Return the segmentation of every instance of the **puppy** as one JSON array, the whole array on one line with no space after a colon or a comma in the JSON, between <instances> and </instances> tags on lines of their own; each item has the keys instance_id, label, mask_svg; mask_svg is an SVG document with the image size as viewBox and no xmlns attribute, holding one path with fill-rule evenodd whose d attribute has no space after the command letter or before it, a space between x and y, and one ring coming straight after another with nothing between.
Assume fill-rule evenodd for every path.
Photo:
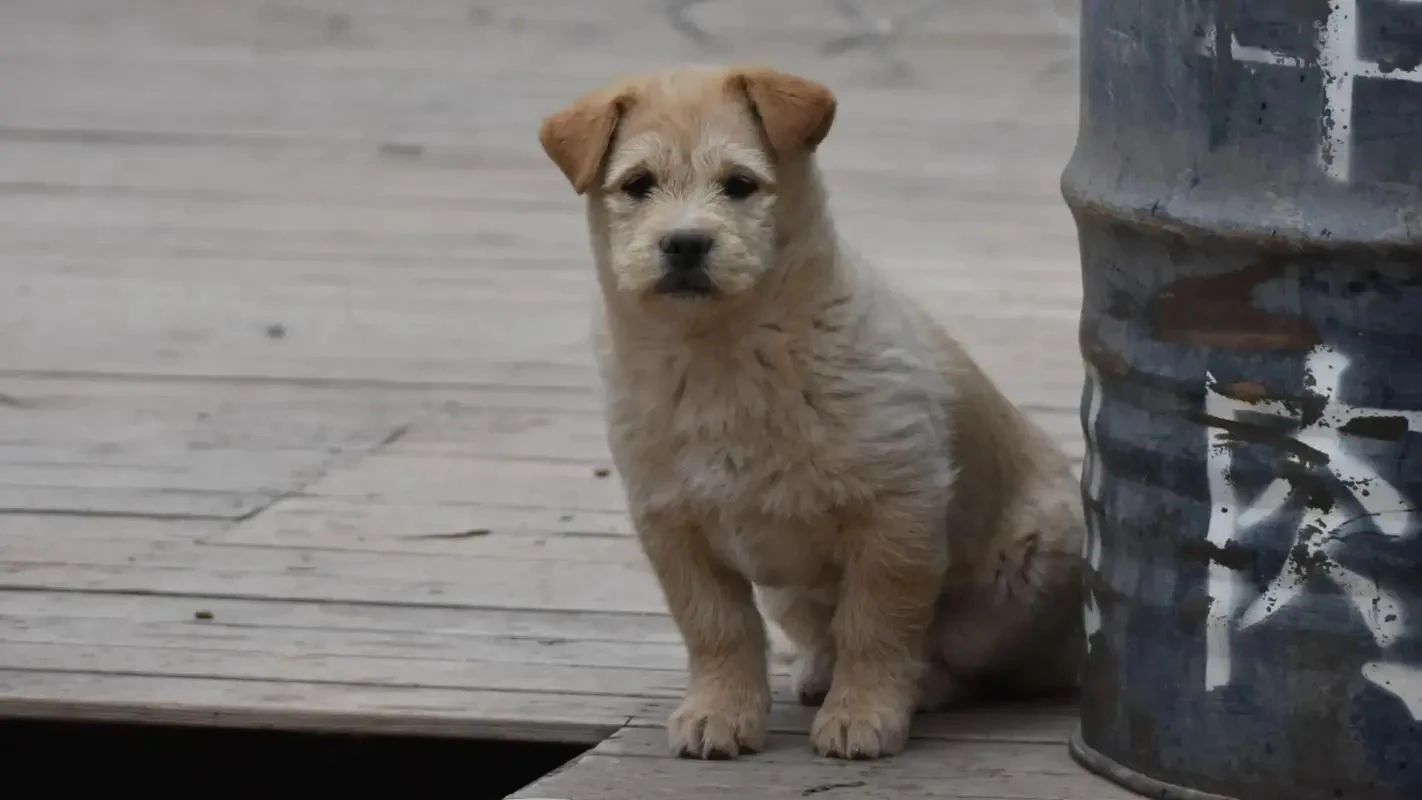
<instances>
[{"instance_id":1,"label":"puppy","mask_svg":"<svg viewBox=\"0 0 1422 800\"><path fill-rule=\"evenodd\" d=\"M1034 692L1073 684L1081 650L1078 561L1082 530L1078 487L1065 456L996 390L965 353L926 313L849 253L836 238L813 155L835 120L836 98L820 84L769 69L684 69L632 79L590 94L543 121L540 142L586 203L602 306L598 337L611 449L627 490L632 521L689 651L686 699L669 719L670 748L679 755L721 759L763 747L770 699L765 625L756 598L797 648L795 687L802 702L821 705L811 729L812 747L825 756L874 759L903 749L915 707L937 706L985 686Z\"/></svg>"}]
</instances>

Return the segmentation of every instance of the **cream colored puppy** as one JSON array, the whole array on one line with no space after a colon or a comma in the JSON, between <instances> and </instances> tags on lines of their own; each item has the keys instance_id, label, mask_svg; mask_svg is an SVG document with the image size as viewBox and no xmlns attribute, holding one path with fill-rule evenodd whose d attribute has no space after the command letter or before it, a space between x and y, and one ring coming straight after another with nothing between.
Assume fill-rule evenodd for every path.
<instances>
[{"instance_id":1,"label":"cream colored puppy","mask_svg":"<svg viewBox=\"0 0 1422 800\"><path fill-rule=\"evenodd\" d=\"M1073 683L1082 642L1078 608L1079 491L1064 456L998 392L966 355L923 311L848 253L836 237L812 153L831 128L837 101L823 85L770 70L682 69L627 81L584 97L542 124L542 146L579 192L584 194L604 308L600 335L612 453L627 489L633 522L689 650L687 697L669 721L670 746L677 754L720 759L763 747L769 703L766 633L753 591L798 648L796 687L803 702L821 705L810 734L816 751L831 756L872 759L902 749L914 709L959 697L986 682L1009 689L1048 689Z\"/></svg>"}]
</instances>

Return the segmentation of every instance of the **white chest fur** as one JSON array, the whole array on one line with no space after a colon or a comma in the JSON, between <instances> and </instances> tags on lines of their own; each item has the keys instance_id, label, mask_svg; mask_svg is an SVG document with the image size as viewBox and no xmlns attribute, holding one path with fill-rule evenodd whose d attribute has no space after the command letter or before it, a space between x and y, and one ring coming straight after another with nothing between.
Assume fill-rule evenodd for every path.
<instances>
[{"instance_id":1,"label":"white chest fur","mask_svg":"<svg viewBox=\"0 0 1422 800\"><path fill-rule=\"evenodd\" d=\"M635 507L697 519L721 556L759 584L814 584L837 559L840 511L870 502L881 492L946 487L951 477L942 407L949 387L910 353L882 349L866 355L837 342L793 340L773 324L719 348L699 349L680 342L646 342L618 353L608 371L610 443Z\"/></svg>"},{"instance_id":2,"label":"white chest fur","mask_svg":"<svg viewBox=\"0 0 1422 800\"><path fill-rule=\"evenodd\" d=\"M813 379L814 365L802 354L793 354L772 330L762 337L751 337L719 351L703 352L671 346L636 359L656 366L627 376L614 390L609 417L611 439L631 488L648 506L702 506L723 514L734 508L743 516L801 519L813 518L868 491L856 477L847 440L852 434L843 423L845 398L836 398L826 381Z\"/></svg>"}]
</instances>

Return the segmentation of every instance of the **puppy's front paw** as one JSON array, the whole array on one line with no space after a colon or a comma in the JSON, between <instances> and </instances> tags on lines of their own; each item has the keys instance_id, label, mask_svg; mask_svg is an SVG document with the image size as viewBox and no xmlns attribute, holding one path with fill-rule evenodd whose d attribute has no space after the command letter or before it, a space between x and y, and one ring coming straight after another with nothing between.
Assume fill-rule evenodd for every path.
<instances>
[{"instance_id":1,"label":"puppy's front paw","mask_svg":"<svg viewBox=\"0 0 1422 800\"><path fill-rule=\"evenodd\" d=\"M811 731L811 741L814 748L820 755L848 759L874 759L895 754L903 749L907 741L910 724L910 714L888 705L867 703L832 702L822 708L815 718Z\"/></svg>"},{"instance_id":2,"label":"puppy's front paw","mask_svg":"<svg viewBox=\"0 0 1422 800\"><path fill-rule=\"evenodd\" d=\"M733 759L742 753L759 751L764 747L766 735L767 704L761 701L736 698L724 693L703 692L690 694L671 716L668 723L669 746L673 755L704 759Z\"/></svg>"}]
</instances>

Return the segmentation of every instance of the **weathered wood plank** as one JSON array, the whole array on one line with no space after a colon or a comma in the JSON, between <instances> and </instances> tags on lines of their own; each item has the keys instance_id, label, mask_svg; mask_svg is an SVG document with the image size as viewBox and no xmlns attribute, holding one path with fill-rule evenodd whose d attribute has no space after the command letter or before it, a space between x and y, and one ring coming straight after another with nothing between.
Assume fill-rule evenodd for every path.
<instances>
[{"instance_id":1,"label":"weathered wood plank","mask_svg":"<svg viewBox=\"0 0 1422 800\"><path fill-rule=\"evenodd\" d=\"M198 541L226 530L232 523L226 520L186 519L160 519L149 516L87 516L71 514L10 513L0 513L0 542L24 538L52 541L65 538L85 540L117 540L164 541L178 543Z\"/></svg>"},{"instance_id":2,"label":"weathered wood plank","mask_svg":"<svg viewBox=\"0 0 1422 800\"><path fill-rule=\"evenodd\" d=\"M4 594L3 614L18 620L44 618L109 621L134 626L153 623L191 625L194 632L251 631L333 631L380 640L387 634L401 636L411 632L454 639L521 639L559 643L570 641L673 645L682 642L669 618L659 614L626 614L589 609L572 612L552 612L527 609L483 609L476 613L456 608L385 606L376 604L282 601L268 598L253 600L172 597L76 592L15 591ZM199 610L208 611L212 620L197 620L194 615Z\"/></svg>"},{"instance_id":3,"label":"weathered wood plank","mask_svg":"<svg viewBox=\"0 0 1422 800\"><path fill-rule=\"evenodd\" d=\"M197 642L177 647L125 646L101 642L97 644L59 644L6 641L0 651L0 669L23 669L39 672L69 672L160 675L176 677L206 677L240 681L261 680L324 683L362 687L378 686L438 689L480 689L578 694L634 698L674 698L684 689L684 674L680 671L574 665L495 662L460 659L434 659L411 654L396 658L355 656L350 654L328 655L319 652L279 653L246 650L230 651Z\"/></svg>"},{"instance_id":4,"label":"weathered wood plank","mask_svg":"<svg viewBox=\"0 0 1422 800\"><path fill-rule=\"evenodd\" d=\"M256 670L269 656L281 665L288 659L310 660L315 656L342 662L392 660L416 663L400 679L415 681L427 674L446 681L455 673L474 687L506 689L510 686L487 681L484 675L504 664L589 669L593 677L586 682L565 684L562 689L610 691L627 682L598 682L605 676L597 670L620 670L638 686L656 687L666 676L649 677L635 672L676 672L685 668L684 650L679 641L650 642L538 636L452 636L435 631L382 631L237 625L221 619L204 603L166 598L172 611L189 610L185 619L133 622L106 617L38 615L20 617L8 611L0 616L0 643L152 651L145 655L167 666L167 652L191 648L241 661ZM526 684L515 684L513 688L546 689L535 673ZM421 669L424 662L454 665L454 672ZM18 651L10 667L34 664ZM498 681L520 680L520 673L511 667ZM355 682L360 679L333 672L327 678ZM119 670L118 658L101 664Z\"/></svg>"},{"instance_id":5,"label":"weathered wood plank","mask_svg":"<svg viewBox=\"0 0 1422 800\"><path fill-rule=\"evenodd\" d=\"M0 62L13 80L0 87L10 125L30 127L109 128L121 130L296 132L330 135L361 131L448 136L452 130L478 138L506 136L514 123L535 120L547 107L612 76L688 60L684 44L656 25L649 29L609 18L601 26L584 28L587 44L568 48L557 31L535 30L514 37L503 31L479 31L464 43L479 59L379 58L331 49L315 60L297 56L253 58L250 51L204 57L145 56L144 52L33 52L10 47L0 52ZM1043 48L1043 40L984 37L975 40L933 41L913 52L923 60L897 75L892 62L867 71L862 63L833 63L817 53L825 41L746 41L744 46L714 53L714 61L768 58L785 68L810 73L835 85L846 108L861 109L861 119L903 119L946 126L955 122L996 121L1013 116L1029 121L1060 121L1074 109L1057 92L1033 92L1035 103L1025 103L1018 88L1032 78L1071 91L1074 55L1069 49ZM116 88L142 84L149 91L129 94L127 103L112 95ZM552 50L539 66L529 65L528 49ZM55 88L46 94L22 90L37 84ZM998 72L1000 81L982 81L982 72ZM220 97L203 89L223 84ZM55 81L59 68L67 74L68 80ZM516 71L519 81L511 88L509 74ZM960 102L942 103L945 94ZM920 134L899 132L900 139ZM496 103L501 113L487 113ZM581 67L581 77L568 76Z\"/></svg>"},{"instance_id":6,"label":"weathered wood plank","mask_svg":"<svg viewBox=\"0 0 1422 800\"><path fill-rule=\"evenodd\" d=\"M901 755L883 762L845 762L814 757L804 737L772 733L766 752L731 762L699 762L666 757L663 732L653 729L624 728L569 768L510 796L517 798L576 798L594 800L630 797L649 798L709 798L750 791L769 800L817 795L862 798L955 798L959 800L1130 800L1135 796L1081 769L1069 758L1064 741L1053 745L992 742L955 742L948 745L916 739Z\"/></svg>"},{"instance_id":7,"label":"weathered wood plank","mask_svg":"<svg viewBox=\"0 0 1422 800\"><path fill-rule=\"evenodd\" d=\"M233 680L264 680L269 677L358 684L367 683L383 661L402 665L397 681L435 688L444 684L510 691L546 689L546 680L563 680L561 691L607 691L621 684L606 681L608 670L641 671L645 690L623 694L665 698L643 709L630 725L659 727L682 685L683 649L668 621L606 614L543 615L526 612L492 612L457 616L421 609L314 606L303 604L32 593L6 594L5 614L0 615L0 642L5 642L9 668L79 670L97 673L183 674L200 667L202 675ZM971 741L1058 742L1073 719L1068 705L974 707L918 718L916 737ZM812 710L778 702L772 721L774 731L806 732ZM777 695L788 699L788 677L777 669ZM434 614L442 624L428 624Z\"/></svg>"},{"instance_id":8,"label":"weathered wood plank","mask_svg":"<svg viewBox=\"0 0 1422 800\"><path fill-rule=\"evenodd\" d=\"M642 557L631 537L631 522L623 512L592 512L545 508L525 509L472 504L382 503L339 497L304 496L284 499L256 517L203 541L216 545L243 545L285 548L424 554L445 554L483 558L597 561L635 561Z\"/></svg>"},{"instance_id":9,"label":"weathered wood plank","mask_svg":"<svg viewBox=\"0 0 1422 800\"><path fill-rule=\"evenodd\" d=\"M444 206L473 212L522 208L547 211L568 208L565 179L538 153L467 141L374 142L360 139L296 140L264 144L259 140L239 147L221 140L176 147L160 138L114 141L96 135L82 142L26 136L0 128L0 139L12 157L0 164L0 194L39 199L54 196L103 198L116 202L130 197L184 200L200 208L259 200L332 204L340 208L371 206L422 208ZM837 194L836 208L845 216L876 218L886 211L876 199L888 194L895 199L895 212L922 219L967 209L963 196L981 199L977 209L1022 205L1062 206L1055 180L1061 165L1042 155L1002 164L956 157L936 160L913 169L892 159L872 160L850 152L833 157L826 166L831 187L853 187ZM1058 137L1068 125L1023 124L1023 146ZM1002 128L984 124L974 138L985 138ZM943 182L951 182L961 194L942 193Z\"/></svg>"},{"instance_id":10,"label":"weathered wood plank","mask_svg":"<svg viewBox=\"0 0 1422 800\"><path fill-rule=\"evenodd\" d=\"M462 502L494 506L565 509L571 511L617 512L625 508L625 497L617 477L582 463L563 463L545 460L523 460L377 453L344 470L333 471L303 490L308 494L360 497L368 500L429 503Z\"/></svg>"},{"instance_id":11,"label":"weathered wood plank","mask_svg":"<svg viewBox=\"0 0 1422 800\"><path fill-rule=\"evenodd\" d=\"M375 254L564 260L587 251L586 232L577 200L565 189L563 202L542 209L490 203L487 208L467 208L455 203L409 204L309 200L290 201L262 198L203 198L133 195L112 197L95 194L0 194L0 241L13 242L17 250L95 255L107 246L163 243L162 253L194 247L224 247L237 254L258 244L244 237L261 236L262 251L293 254L308 250L360 250ZM859 250L877 261L886 254L894 258L938 261L946 272L956 267L973 273L985 260L1000 260L1012 253L1057 264L1064 278L1070 277L1075 239L1068 214L1055 204L1007 199L1001 202L938 201L921 206L911 196L890 204L870 196L850 201L837 218L838 226ZM830 173L831 202L839 208L838 196L855 192L849 180L840 192Z\"/></svg>"},{"instance_id":12,"label":"weathered wood plank","mask_svg":"<svg viewBox=\"0 0 1422 800\"><path fill-rule=\"evenodd\" d=\"M0 485L0 515L14 512L92 515L126 515L165 518L220 519L232 520L253 513L276 499L275 495L249 492L205 491L128 488Z\"/></svg>"},{"instance_id":13,"label":"weathered wood plank","mask_svg":"<svg viewBox=\"0 0 1422 800\"><path fill-rule=\"evenodd\" d=\"M0 377L0 510L205 516L236 518L253 512L314 479L343 459L377 447L395 431L432 410L429 400L410 393L387 405L374 396L355 403L330 390L227 386L218 391L134 391L110 381L71 381L61 385Z\"/></svg>"},{"instance_id":14,"label":"weathered wood plank","mask_svg":"<svg viewBox=\"0 0 1422 800\"><path fill-rule=\"evenodd\" d=\"M606 614L544 615L522 612L486 612L473 616L419 609L322 606L274 602L209 601L178 598L93 596L78 594L19 593L7 595L0 623L3 668L40 671L191 676L243 681L279 679L320 683L402 685L428 689L462 688L541 691L589 692L664 699L645 707L630 725L659 727L683 685L684 652L668 621ZM959 741L1060 742L1073 720L1068 704L968 708L920 717L915 726L916 737ZM812 710L778 702L771 729L803 734L808 728ZM777 695L788 700L788 677L777 669ZM399 665L398 677L385 677L385 665Z\"/></svg>"},{"instance_id":15,"label":"weathered wood plank","mask_svg":"<svg viewBox=\"0 0 1422 800\"><path fill-rule=\"evenodd\" d=\"M665 605L649 571L640 559L579 562L575 540L567 542L569 559L499 559L432 554L309 551L263 547L197 547L158 542L80 541L10 537L0 542L0 589L56 590L258 599L262 598L426 606L571 611L590 609L618 612L661 614Z\"/></svg>"},{"instance_id":16,"label":"weathered wood plank","mask_svg":"<svg viewBox=\"0 0 1422 800\"><path fill-rule=\"evenodd\" d=\"M564 560L625 562L639 557L623 514L561 513L552 510L462 505L411 506L385 505L362 506L340 498L298 497L280 501L273 510L229 533L205 537L201 542L219 549L225 546L294 549L309 551L336 550L379 553L446 554L485 559L528 560Z\"/></svg>"},{"instance_id":17,"label":"weathered wood plank","mask_svg":"<svg viewBox=\"0 0 1422 800\"><path fill-rule=\"evenodd\" d=\"M1029 703L998 703L964 707L914 715L912 737L917 740L930 740L1062 745L1078 722L1075 701L1042 700ZM817 709L800 706L788 696L786 679L778 678L773 682L778 696L770 717L769 728L772 732L807 735ZM676 706L673 701L658 701L650 704L628 723L628 728L645 728L663 732L666 719ZM644 752L619 754L652 756L664 754L656 746L657 738L638 735L647 748Z\"/></svg>"},{"instance_id":18,"label":"weathered wood plank","mask_svg":"<svg viewBox=\"0 0 1422 800\"><path fill-rule=\"evenodd\" d=\"M335 288L253 294L247 305L232 305L234 286L107 280L68 287L46 278L32 286L30 303L69 303L94 320L96 332L128 325L129 333L118 337L76 331L72 321L24 313L0 323L0 333L38 335L63 346L5 351L0 357L0 370L85 370L101 364L102 371L195 376L236 375L310 379L359 378L414 382L441 381L533 387L555 386L593 392L599 387L587 342L590 301L547 305L543 313L520 316L494 310L496 299L476 304L437 284L408 290L393 299L376 284L345 291ZM984 300L981 313L950 315L950 326L1017 403L1067 411L1080 401L1081 359L1071 351L1075 325L1068 311L991 310L993 300ZM153 309L182 302L183 311L143 314L141 324L130 323L132 309ZM276 326L285 331L281 342L272 342L266 332ZM210 320L226 318L230 323L214 329ZM183 331L203 333L186 339Z\"/></svg>"},{"instance_id":19,"label":"weathered wood plank","mask_svg":"<svg viewBox=\"0 0 1422 800\"><path fill-rule=\"evenodd\" d=\"M56 424L36 429L43 416L28 417L31 423L20 435L3 440L14 445L59 443L63 445L93 443L102 450L134 438L132 409L173 405L189 410L195 423L220 415L260 417L267 425L243 425L250 429L241 439L196 436L194 448L201 449L221 444L232 447L247 445L257 449L284 449L305 424L369 415L373 409L402 413L409 408L446 411L452 414L505 409L601 417L602 398L596 389L431 380L404 382L379 378L334 377L250 378L230 375L196 378L138 373L103 376L42 370L24 374L0 373L0 404L17 409L82 409L84 413L72 414ZM191 438L195 429L185 429Z\"/></svg>"},{"instance_id":20,"label":"weathered wood plank","mask_svg":"<svg viewBox=\"0 0 1422 800\"><path fill-rule=\"evenodd\" d=\"M594 744L616 729L640 706L636 699L548 692L526 693L456 689L409 688L396 686L358 686L288 681L227 680L163 675L129 675L0 669L0 716L40 719L98 721L403 735L427 735Z\"/></svg>"},{"instance_id":21,"label":"weathered wood plank","mask_svg":"<svg viewBox=\"0 0 1422 800\"><path fill-rule=\"evenodd\" d=\"M249 240L227 252L201 250L176 256L156 249L140 256L120 248L100 253L115 243L102 237L103 231L84 231L60 245L48 240L13 263L6 277L31 291L51 285L73 289L147 280L164 287L184 282L222 288L252 283L274 284L270 290L321 297L333 290L393 292L403 287L459 289L478 308L495 300L545 303L562 310L588 307L595 295L592 266L578 221L569 221L570 242L559 254L530 252L483 253L482 257L398 255L367 250L302 251L284 254L274 249L254 251ZM906 291L929 293L929 308L948 322L963 314L968 320L1040 311L1052 319L1078 306L1080 297L1079 279L1059 254L995 253L990 262L993 280L983 280L984 264L979 254L956 250L923 256L887 248L867 252L865 257ZM314 243L326 242L325 233L311 236ZM995 303L1001 308L974 308L980 303ZM872 217L861 224L879 229ZM24 242L9 236L20 250ZM936 218L918 222L937 225Z\"/></svg>"},{"instance_id":22,"label":"weathered wood plank","mask_svg":"<svg viewBox=\"0 0 1422 800\"><path fill-rule=\"evenodd\" d=\"M171 260L50 256L6 275L30 301L4 320L5 333L47 334L50 338L6 352L0 368L41 370L76 369L104 363L106 370L197 375L236 374L313 378L376 378L474 383L500 379L527 384L553 381L586 388L595 386L587 340L593 295L588 268L530 278L526 262L517 269L490 269L498 258L488 255L477 270L462 264L425 268L380 266L367 256L351 265L326 261L266 264L250 258L216 262L204 268ZM1069 271L1043 272L1028 265L1020 276L994 257L995 280L982 280L983 259L959 255L899 258L911 270L897 275L897 282L932 307L988 367L1010 376L1030 369L1063 383L1080 384L1079 358L1070 347L1080 288ZM79 331L68 316L41 315L32 309L46 303L63 304L93 324ZM510 303L539 305L546 313L509 316ZM132 331L118 342L96 333L123 323ZM587 245L581 240L560 249L581 253ZM162 309L134 320L134 309Z\"/></svg>"},{"instance_id":23,"label":"weathered wood plank","mask_svg":"<svg viewBox=\"0 0 1422 800\"><path fill-rule=\"evenodd\" d=\"M27 0L12 3L15 20L52 32L42 43L61 53L71 46L123 52L146 50L164 53L204 50L227 51L265 46L285 54L307 50L318 56L325 45L339 53L341 44L431 53L444 63L449 56L467 53L465 27L484 26L516 32L534 24L566 29L618 20L630 31L652 26L663 29L670 4L647 0L610 0L593 9L578 0L528 0L512 6L491 4L473 9L460 0L433 0L396 7L378 0L286 0L280 3L227 2L208 7L149 0ZM948 5L925 15L917 5L899 0L878 3L882 18L913 22L908 38L956 35L966 39L1011 35L1059 38L1067 46L1075 39L1074 0L1048 0L1032 3L983 5L966 9ZM746 0L696 8L692 14L701 25L752 28L775 40L799 33L851 33L863 31L866 21L836 5L815 3L787 3L765 8ZM34 37L13 33L0 39L0 44L13 47L39 44ZM349 26L382 28L344 42L338 34L353 34ZM345 17L348 25L331 29L331 16ZM905 12L921 12L901 20Z\"/></svg>"}]
</instances>

